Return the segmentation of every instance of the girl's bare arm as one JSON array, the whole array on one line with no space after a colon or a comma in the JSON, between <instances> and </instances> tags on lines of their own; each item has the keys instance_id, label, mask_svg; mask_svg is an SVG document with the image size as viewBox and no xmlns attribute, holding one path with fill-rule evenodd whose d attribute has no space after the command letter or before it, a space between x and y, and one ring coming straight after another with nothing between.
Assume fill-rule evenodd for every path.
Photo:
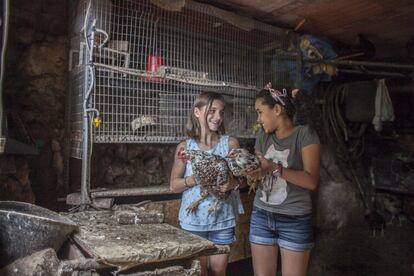
<instances>
[{"instance_id":1,"label":"girl's bare arm","mask_svg":"<svg viewBox=\"0 0 414 276\"><path fill-rule=\"evenodd\" d=\"M182 192L188 188L195 185L195 180L193 176L189 176L185 178L184 179L184 175L186 164L185 162L178 158L180 150L185 149L186 144L185 142L181 142L177 147L175 152L174 159L173 167L172 168L170 178L170 190L173 192L178 193Z\"/></svg>"}]
</instances>

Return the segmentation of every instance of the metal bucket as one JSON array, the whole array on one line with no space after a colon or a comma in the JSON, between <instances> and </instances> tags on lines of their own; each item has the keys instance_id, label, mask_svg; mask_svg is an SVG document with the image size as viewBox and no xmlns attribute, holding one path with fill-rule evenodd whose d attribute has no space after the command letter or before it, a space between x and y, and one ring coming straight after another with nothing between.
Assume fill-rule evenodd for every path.
<instances>
[{"instance_id":1,"label":"metal bucket","mask_svg":"<svg viewBox=\"0 0 414 276\"><path fill-rule=\"evenodd\" d=\"M15 260L31 254L37 251L47 248L54 248L57 252L66 239L68 235L72 233L77 227L75 223L53 211L29 203L10 201L0 201L0 267L7 265Z\"/></svg>"}]
</instances>

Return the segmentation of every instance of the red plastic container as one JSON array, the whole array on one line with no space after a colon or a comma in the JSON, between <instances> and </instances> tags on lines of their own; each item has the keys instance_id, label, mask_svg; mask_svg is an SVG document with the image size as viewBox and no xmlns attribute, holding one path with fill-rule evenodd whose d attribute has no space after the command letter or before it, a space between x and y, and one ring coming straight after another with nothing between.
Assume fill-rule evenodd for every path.
<instances>
[{"instance_id":1,"label":"red plastic container","mask_svg":"<svg viewBox=\"0 0 414 276\"><path fill-rule=\"evenodd\" d=\"M160 56L154 55L150 55L147 57L146 70L149 73L156 73L161 65L162 65L162 60ZM147 76L146 78L147 80L151 80L160 81L161 79L162 78L158 77Z\"/></svg>"}]
</instances>

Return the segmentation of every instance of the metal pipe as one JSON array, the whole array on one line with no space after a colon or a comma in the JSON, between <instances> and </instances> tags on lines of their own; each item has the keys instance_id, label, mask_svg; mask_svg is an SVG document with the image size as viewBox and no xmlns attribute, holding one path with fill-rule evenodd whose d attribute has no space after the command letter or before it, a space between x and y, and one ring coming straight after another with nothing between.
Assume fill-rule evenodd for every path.
<instances>
[{"instance_id":1,"label":"metal pipe","mask_svg":"<svg viewBox=\"0 0 414 276\"><path fill-rule=\"evenodd\" d=\"M81 189L80 206L81 210L85 209L91 204L91 200L89 195L90 189L90 174L89 170L90 166L89 129L89 119L87 110L88 106L89 97L93 89L94 76L93 67L93 57L94 37L94 33L93 29L90 35L90 41L88 41L88 32L87 23L91 1L89 2L85 18L84 28L86 48L85 56L87 59L87 63L85 68L84 79L84 88L83 111L82 136L82 155L81 178ZM92 25L92 30L94 27Z\"/></svg>"},{"instance_id":2,"label":"metal pipe","mask_svg":"<svg viewBox=\"0 0 414 276\"><path fill-rule=\"evenodd\" d=\"M354 57L361 56L365 54L363 52L359 52L359 53L352 54L338 57L334 59L335 61L347 59Z\"/></svg>"},{"instance_id":3,"label":"metal pipe","mask_svg":"<svg viewBox=\"0 0 414 276\"><path fill-rule=\"evenodd\" d=\"M348 69L339 69L339 72L346 73L354 74L369 75L381 76L390 77L400 77L409 78L409 76L401 73L389 72L368 71L363 71Z\"/></svg>"},{"instance_id":4,"label":"metal pipe","mask_svg":"<svg viewBox=\"0 0 414 276\"><path fill-rule=\"evenodd\" d=\"M400 64L396 63L380 62L363 61L345 60L321 60L317 62L320 63L325 63L337 65L359 66L377 67L403 69L412 70L414 70L414 65L410 64Z\"/></svg>"},{"instance_id":5,"label":"metal pipe","mask_svg":"<svg viewBox=\"0 0 414 276\"><path fill-rule=\"evenodd\" d=\"M3 14L2 23L3 33L1 49L1 53L0 74L0 152L1 154L4 150L5 142L3 135L3 88L5 60L5 56L7 44L8 36L9 14L9 0L4 0L3 5Z\"/></svg>"}]
</instances>

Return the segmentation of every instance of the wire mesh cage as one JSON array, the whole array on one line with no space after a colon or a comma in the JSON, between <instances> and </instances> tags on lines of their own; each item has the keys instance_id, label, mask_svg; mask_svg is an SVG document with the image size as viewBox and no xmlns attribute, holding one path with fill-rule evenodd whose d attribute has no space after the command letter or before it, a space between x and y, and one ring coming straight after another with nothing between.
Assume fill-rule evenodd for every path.
<instances>
[{"instance_id":1,"label":"wire mesh cage","mask_svg":"<svg viewBox=\"0 0 414 276\"><path fill-rule=\"evenodd\" d=\"M271 80L281 85L293 85L297 80L297 67L281 72L275 71L279 61L295 63L298 56L294 53L288 54L276 51L283 34L279 29L251 20L241 20L235 15L204 4L188 1L180 11L170 11L147 0L138 1L130 0L80 0L71 2L71 28L70 71L71 85L70 108L70 127L72 135L72 156L79 157L81 152L82 114L87 93L87 86L93 83L88 107L99 112L102 123L90 129L92 142L99 143L173 143L186 139L183 129L187 115L196 96L202 91L209 90L217 91L224 95L226 102L225 126L227 134L248 139L254 137L253 125L256 119L254 108L254 99L264 82ZM88 33L90 24L102 31L94 33L93 46L88 41L92 31ZM85 69L93 62L93 70Z\"/></svg>"},{"instance_id":2,"label":"wire mesh cage","mask_svg":"<svg viewBox=\"0 0 414 276\"><path fill-rule=\"evenodd\" d=\"M264 65L264 80L271 81L277 87L300 87L302 66L301 55L296 51L287 51L280 49L272 49L263 51Z\"/></svg>"}]
</instances>

